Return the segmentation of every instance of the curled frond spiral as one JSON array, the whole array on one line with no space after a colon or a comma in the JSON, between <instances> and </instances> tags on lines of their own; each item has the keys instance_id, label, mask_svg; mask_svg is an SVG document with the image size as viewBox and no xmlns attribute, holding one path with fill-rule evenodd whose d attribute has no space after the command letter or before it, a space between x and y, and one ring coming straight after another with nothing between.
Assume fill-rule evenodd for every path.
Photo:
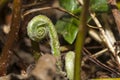
<instances>
[{"instance_id":1,"label":"curled frond spiral","mask_svg":"<svg viewBox=\"0 0 120 80\"><path fill-rule=\"evenodd\" d=\"M35 41L39 42L42 38L44 38L48 32L47 30L47 26L50 24L48 22L50 21L47 19L43 19L41 15L35 17L28 23L27 30L28 35L30 38L31 39L34 41Z\"/></svg>"},{"instance_id":2,"label":"curled frond spiral","mask_svg":"<svg viewBox=\"0 0 120 80\"><path fill-rule=\"evenodd\" d=\"M28 24L27 29L28 36L29 36L31 40L36 41L38 42L46 36L46 34L49 34L50 39L50 43L52 50L53 55L58 56L60 56L59 43L57 33L53 24L49 18L44 15L37 15L39 16L35 16Z\"/></svg>"}]
</instances>

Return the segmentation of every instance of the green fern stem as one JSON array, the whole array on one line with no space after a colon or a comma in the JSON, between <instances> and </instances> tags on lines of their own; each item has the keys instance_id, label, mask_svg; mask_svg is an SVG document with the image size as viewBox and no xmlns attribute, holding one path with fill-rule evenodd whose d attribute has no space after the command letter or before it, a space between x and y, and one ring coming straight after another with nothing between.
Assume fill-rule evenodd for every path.
<instances>
[{"instance_id":1,"label":"green fern stem","mask_svg":"<svg viewBox=\"0 0 120 80\"><path fill-rule=\"evenodd\" d=\"M81 59L82 55L81 57L82 53L82 49L84 44L86 34L87 34L88 27L87 26L87 19L89 11L88 12L90 0L83 0L84 2L84 3L82 7L82 12L80 18L80 23L81 23L79 27L79 31L77 35L75 46L75 56L74 71L74 80L81 80Z\"/></svg>"}]
</instances>

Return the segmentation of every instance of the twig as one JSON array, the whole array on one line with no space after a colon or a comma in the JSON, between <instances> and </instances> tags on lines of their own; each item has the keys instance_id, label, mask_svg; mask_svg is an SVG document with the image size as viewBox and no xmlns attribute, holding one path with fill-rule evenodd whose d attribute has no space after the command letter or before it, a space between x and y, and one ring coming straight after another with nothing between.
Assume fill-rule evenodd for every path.
<instances>
[{"instance_id":1,"label":"twig","mask_svg":"<svg viewBox=\"0 0 120 80\"><path fill-rule=\"evenodd\" d=\"M88 59L96 64L102 68L112 73L114 73L118 75L119 76L120 76L120 72L116 71L108 66L102 63L98 60L95 58L91 57L90 58L91 54L86 48L83 48L83 49L85 53L84 53L87 57L88 55Z\"/></svg>"},{"instance_id":2,"label":"twig","mask_svg":"<svg viewBox=\"0 0 120 80\"><path fill-rule=\"evenodd\" d=\"M89 60L90 60L99 66L108 71L112 73L114 73L118 75L119 76L120 76L120 72L116 71L108 66L102 63L98 60L94 58L89 58Z\"/></svg>"},{"instance_id":3,"label":"twig","mask_svg":"<svg viewBox=\"0 0 120 80\"><path fill-rule=\"evenodd\" d=\"M119 21L120 17L120 11L118 9L117 5L116 0L108 0L108 4L109 4L112 11L113 17L114 15L115 22L116 22L119 33L120 33L120 19Z\"/></svg>"},{"instance_id":4,"label":"twig","mask_svg":"<svg viewBox=\"0 0 120 80\"><path fill-rule=\"evenodd\" d=\"M93 55L89 56L92 57L97 57L108 51L108 48L106 48L98 52Z\"/></svg>"},{"instance_id":5,"label":"twig","mask_svg":"<svg viewBox=\"0 0 120 80\"><path fill-rule=\"evenodd\" d=\"M88 32L90 36L98 42L101 43L103 42L98 32L93 29L89 29L89 32Z\"/></svg>"},{"instance_id":6,"label":"twig","mask_svg":"<svg viewBox=\"0 0 120 80\"><path fill-rule=\"evenodd\" d=\"M104 28L106 35L109 39L112 45L115 45L113 44L117 41L116 40L112 31L108 22L107 14L103 14L101 15L103 20L103 21L105 25L104 24Z\"/></svg>"},{"instance_id":7,"label":"twig","mask_svg":"<svg viewBox=\"0 0 120 80\"><path fill-rule=\"evenodd\" d=\"M86 49L92 50L90 49L102 49L103 48L102 44L101 46L96 46L98 45L94 46L86 46Z\"/></svg>"},{"instance_id":8,"label":"twig","mask_svg":"<svg viewBox=\"0 0 120 80\"><path fill-rule=\"evenodd\" d=\"M3 48L2 53L0 57L0 75L5 75L7 71L7 68L9 64L12 54L12 48L14 47L15 43L17 40L19 30L20 26L20 24L21 16L20 18L21 12L21 0L14 0L13 5L13 15L12 19L11 30L8 36L7 42L6 42L4 47Z\"/></svg>"},{"instance_id":9,"label":"twig","mask_svg":"<svg viewBox=\"0 0 120 80\"><path fill-rule=\"evenodd\" d=\"M35 2L27 5L23 5L22 8L27 8L39 5L42 5L48 2L45 1L39 2L37 4L36 0Z\"/></svg>"},{"instance_id":10,"label":"twig","mask_svg":"<svg viewBox=\"0 0 120 80\"><path fill-rule=\"evenodd\" d=\"M74 17L79 20L79 18L73 14L62 8L58 7L45 7L41 8L37 8L29 10L23 13L22 18L23 18L28 15L32 13L37 12L42 10L55 9L66 13Z\"/></svg>"},{"instance_id":11,"label":"twig","mask_svg":"<svg viewBox=\"0 0 120 80\"><path fill-rule=\"evenodd\" d=\"M100 29L97 27L93 26L89 24L86 25L89 27L95 29Z\"/></svg>"},{"instance_id":12,"label":"twig","mask_svg":"<svg viewBox=\"0 0 120 80\"><path fill-rule=\"evenodd\" d=\"M95 15L96 14L91 12L90 14L92 18L95 22L97 26L98 26L101 33L103 37L106 44L112 53L113 53L114 57L116 57L116 59L119 65L120 65L120 57L118 55L116 56L114 48L108 37L107 37L105 32L102 27L102 26L98 20L95 16Z\"/></svg>"}]
</instances>

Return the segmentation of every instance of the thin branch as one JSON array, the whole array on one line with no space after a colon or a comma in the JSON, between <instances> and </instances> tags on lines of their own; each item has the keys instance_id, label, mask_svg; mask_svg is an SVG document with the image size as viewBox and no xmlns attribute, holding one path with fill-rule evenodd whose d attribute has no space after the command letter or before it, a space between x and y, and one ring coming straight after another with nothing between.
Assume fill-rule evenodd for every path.
<instances>
[{"instance_id":1,"label":"thin branch","mask_svg":"<svg viewBox=\"0 0 120 80\"><path fill-rule=\"evenodd\" d=\"M99 34L96 30L92 29L89 29L89 32L88 32L90 36L98 42L101 43L103 42Z\"/></svg>"},{"instance_id":2,"label":"thin branch","mask_svg":"<svg viewBox=\"0 0 120 80\"><path fill-rule=\"evenodd\" d=\"M95 29L100 29L98 27L90 25L91 24L87 24L88 27Z\"/></svg>"},{"instance_id":3,"label":"thin branch","mask_svg":"<svg viewBox=\"0 0 120 80\"><path fill-rule=\"evenodd\" d=\"M32 3L27 5L22 5L22 8L25 8L23 9L35 6L42 5L48 2L44 1L40 2L37 3L36 1Z\"/></svg>"},{"instance_id":4,"label":"thin branch","mask_svg":"<svg viewBox=\"0 0 120 80\"><path fill-rule=\"evenodd\" d=\"M89 60L90 60L102 68L112 73L114 73L118 75L119 76L120 76L120 72L116 71L108 66L102 63L98 60L94 58L89 58Z\"/></svg>"},{"instance_id":5,"label":"thin branch","mask_svg":"<svg viewBox=\"0 0 120 80\"><path fill-rule=\"evenodd\" d=\"M106 48L96 53L95 54L90 56L91 57L98 57L104 53L108 51L108 48Z\"/></svg>"},{"instance_id":6,"label":"thin branch","mask_svg":"<svg viewBox=\"0 0 120 80\"><path fill-rule=\"evenodd\" d=\"M119 33L120 33L120 19L119 21L120 17L120 12L117 6L116 0L108 0L108 4L110 5L111 10L114 17L115 21L116 22Z\"/></svg>"},{"instance_id":7,"label":"thin branch","mask_svg":"<svg viewBox=\"0 0 120 80\"><path fill-rule=\"evenodd\" d=\"M113 46L109 39L106 35L105 31L103 30L102 26L97 18L96 19L95 13L93 13L91 12L90 14L92 18L95 22L97 26L98 26L101 33L104 39L104 41L112 53L116 59L119 65L120 65L120 58L117 54L117 57Z\"/></svg>"},{"instance_id":8,"label":"thin branch","mask_svg":"<svg viewBox=\"0 0 120 80\"><path fill-rule=\"evenodd\" d=\"M32 13L44 10L53 9L55 9L66 13L74 17L79 20L79 18L73 14L62 8L58 7L45 7L41 8L37 8L29 10L23 13L22 18L23 18L28 15Z\"/></svg>"},{"instance_id":9,"label":"thin branch","mask_svg":"<svg viewBox=\"0 0 120 80\"><path fill-rule=\"evenodd\" d=\"M120 72L117 71L106 65L102 63L98 60L95 58L91 57L91 53L85 48L83 48L84 52L85 55L88 56L88 59L102 68L112 73L114 73L118 75L119 76L120 76Z\"/></svg>"},{"instance_id":10,"label":"thin branch","mask_svg":"<svg viewBox=\"0 0 120 80\"><path fill-rule=\"evenodd\" d=\"M112 45L114 45L116 41L115 37L112 31L108 22L107 14L102 14L101 17L102 15L102 19L104 23L104 28L106 35L109 39Z\"/></svg>"},{"instance_id":11,"label":"thin branch","mask_svg":"<svg viewBox=\"0 0 120 80\"><path fill-rule=\"evenodd\" d=\"M6 42L4 47L3 48L2 53L0 57L0 75L5 75L7 71L7 68L9 65L10 60L12 56L12 48L14 47L15 43L17 40L19 30L20 26L20 24L21 16L20 18L21 12L21 0L14 0L13 5L13 14L12 19L11 30L8 36L7 42Z\"/></svg>"}]
</instances>

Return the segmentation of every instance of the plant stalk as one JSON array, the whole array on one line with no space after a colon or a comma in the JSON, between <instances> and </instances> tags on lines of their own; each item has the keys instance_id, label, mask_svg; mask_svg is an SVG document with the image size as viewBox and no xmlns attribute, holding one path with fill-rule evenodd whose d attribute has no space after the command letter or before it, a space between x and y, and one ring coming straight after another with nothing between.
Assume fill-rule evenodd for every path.
<instances>
[{"instance_id":1,"label":"plant stalk","mask_svg":"<svg viewBox=\"0 0 120 80\"><path fill-rule=\"evenodd\" d=\"M10 63L9 63L12 56L13 51L12 53L13 47L14 47L16 42L18 38L18 33L20 28L21 14L21 4L22 4L21 0L14 0L13 3L13 12L12 17L11 30L9 34L6 42L4 47L3 47L1 56L0 57L0 76L5 75L6 75L7 71L7 67L8 67Z\"/></svg>"},{"instance_id":2,"label":"plant stalk","mask_svg":"<svg viewBox=\"0 0 120 80\"><path fill-rule=\"evenodd\" d=\"M87 24L87 18L89 11L88 13L89 4L90 0L84 0L84 2L82 12L80 18L80 23L81 23L79 27L79 31L77 37L75 45L75 62L74 66L75 64L74 71L74 80L81 80L81 76L80 78L81 74L80 76L81 72L81 56L84 43L86 34L87 32L87 27L88 29Z\"/></svg>"}]
</instances>

